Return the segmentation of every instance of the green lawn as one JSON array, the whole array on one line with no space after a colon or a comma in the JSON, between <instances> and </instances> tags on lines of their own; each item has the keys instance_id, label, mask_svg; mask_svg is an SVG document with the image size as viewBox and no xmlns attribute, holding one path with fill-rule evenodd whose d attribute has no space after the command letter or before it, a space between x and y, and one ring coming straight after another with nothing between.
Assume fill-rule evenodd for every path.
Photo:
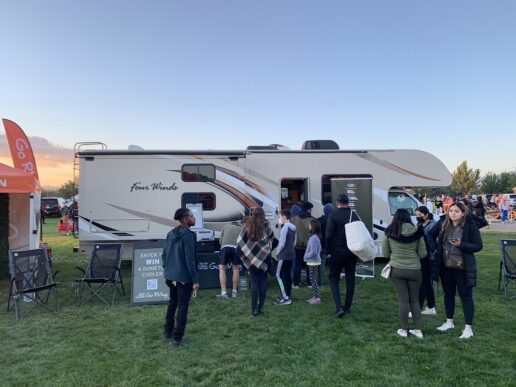
<instances>
[{"instance_id":1,"label":"green lawn","mask_svg":"<svg viewBox=\"0 0 516 387\"><path fill-rule=\"evenodd\" d=\"M59 270L61 312L58 316L39 309L20 322L16 322L13 310L7 313L8 280L0 280L0 334L2 345L0 356L0 380L2 385L228 385L474 385L516 385L516 300L507 303L498 289L499 238L516 238L516 234L483 233L484 250L478 254L479 282L475 292L476 314L474 326L475 337L466 343L458 340L463 323L460 302L456 315L457 328L450 333L441 333L434 329L444 321L442 294L437 297L438 317L425 317L424 340L397 338L397 304L391 283L378 276L373 280L358 280L352 314L342 320L336 319L327 280L322 288L322 305L309 305L304 301L310 297L310 289L293 290L294 303L289 306L273 306L272 301L277 294L275 283L270 277L265 316L251 317L248 295L242 292L237 299L221 300L215 298L216 290L200 291L197 298L192 300L186 334L193 345L173 350L161 336L166 305L129 306L129 295L118 297L114 308L91 303L79 308L75 306L76 299L71 280L78 275L75 266L86 266L87 256L71 252L77 241L71 237L57 236L55 219L48 219L45 228L45 240L52 246L54 258L53 270ZM126 289L130 289L130 262L123 262L123 272ZM378 275L384 263L379 263L376 269Z\"/></svg>"}]
</instances>

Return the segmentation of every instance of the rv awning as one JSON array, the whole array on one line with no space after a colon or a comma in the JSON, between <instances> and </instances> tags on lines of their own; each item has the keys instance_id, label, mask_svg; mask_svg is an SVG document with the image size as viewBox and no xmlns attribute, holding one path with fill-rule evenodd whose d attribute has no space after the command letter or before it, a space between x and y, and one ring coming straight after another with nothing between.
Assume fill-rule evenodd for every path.
<instances>
[{"instance_id":1,"label":"rv awning","mask_svg":"<svg viewBox=\"0 0 516 387\"><path fill-rule=\"evenodd\" d=\"M35 176L31 173L25 172L21 170L13 168L4 164L0 163L0 193L30 193L34 192L39 191L39 183Z\"/></svg>"}]
</instances>

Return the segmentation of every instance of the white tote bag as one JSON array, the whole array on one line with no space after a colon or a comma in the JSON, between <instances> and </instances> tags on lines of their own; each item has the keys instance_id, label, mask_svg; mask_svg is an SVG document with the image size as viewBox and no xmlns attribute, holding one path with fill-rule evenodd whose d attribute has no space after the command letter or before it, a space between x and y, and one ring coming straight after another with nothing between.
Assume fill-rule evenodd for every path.
<instances>
[{"instance_id":1,"label":"white tote bag","mask_svg":"<svg viewBox=\"0 0 516 387\"><path fill-rule=\"evenodd\" d=\"M351 222L353 211L352 209L350 216L350 220L345 226L346 237L349 250L360 258L364 262L372 261L377 256L377 248L370 234L362 220Z\"/></svg>"}]
</instances>

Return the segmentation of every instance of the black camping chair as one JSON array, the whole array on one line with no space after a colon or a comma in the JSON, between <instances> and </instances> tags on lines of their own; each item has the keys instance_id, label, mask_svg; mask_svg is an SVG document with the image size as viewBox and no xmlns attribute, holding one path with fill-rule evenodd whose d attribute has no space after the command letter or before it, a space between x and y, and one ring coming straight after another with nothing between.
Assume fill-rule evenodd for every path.
<instances>
[{"instance_id":1,"label":"black camping chair","mask_svg":"<svg viewBox=\"0 0 516 387\"><path fill-rule=\"evenodd\" d=\"M77 279L74 282L78 283L78 294L79 292L78 306L81 306L96 297L105 303L110 306L114 306L115 294L118 291L122 296L126 296L120 270L122 255L122 244L95 244L92 252L87 269L77 268L84 274L83 278ZM110 303L106 298L104 288L111 288L110 293L111 298ZM85 287L90 292L89 297L83 302L83 293Z\"/></svg>"},{"instance_id":2,"label":"black camping chair","mask_svg":"<svg viewBox=\"0 0 516 387\"><path fill-rule=\"evenodd\" d=\"M54 282L54 277L51 272L46 249L37 249L21 251L9 251L9 268L11 280L10 287L10 291L7 310L11 310L11 299L12 299L17 321L29 314L35 307L40 306L52 312L58 313L60 309L57 294L57 289L58 283ZM49 298L51 294L55 297L55 307L53 308L48 305Z\"/></svg>"},{"instance_id":3,"label":"black camping chair","mask_svg":"<svg viewBox=\"0 0 516 387\"><path fill-rule=\"evenodd\" d=\"M516 240L500 240L500 263L499 286L500 291L500 284L504 285L503 286L505 300L509 300L516 297L516 295L510 296L509 291L509 287L512 281L516 281Z\"/></svg>"}]
</instances>

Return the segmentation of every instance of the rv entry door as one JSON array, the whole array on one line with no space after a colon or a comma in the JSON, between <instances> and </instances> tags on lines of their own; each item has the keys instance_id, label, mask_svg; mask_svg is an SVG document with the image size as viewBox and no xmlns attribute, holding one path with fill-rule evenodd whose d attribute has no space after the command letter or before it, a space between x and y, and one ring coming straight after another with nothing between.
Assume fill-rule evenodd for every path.
<instances>
[{"instance_id":1,"label":"rv entry door","mask_svg":"<svg viewBox=\"0 0 516 387\"><path fill-rule=\"evenodd\" d=\"M301 202L308 201L308 178L285 178L281 180L281 210L290 209L293 205L297 205Z\"/></svg>"}]
</instances>

